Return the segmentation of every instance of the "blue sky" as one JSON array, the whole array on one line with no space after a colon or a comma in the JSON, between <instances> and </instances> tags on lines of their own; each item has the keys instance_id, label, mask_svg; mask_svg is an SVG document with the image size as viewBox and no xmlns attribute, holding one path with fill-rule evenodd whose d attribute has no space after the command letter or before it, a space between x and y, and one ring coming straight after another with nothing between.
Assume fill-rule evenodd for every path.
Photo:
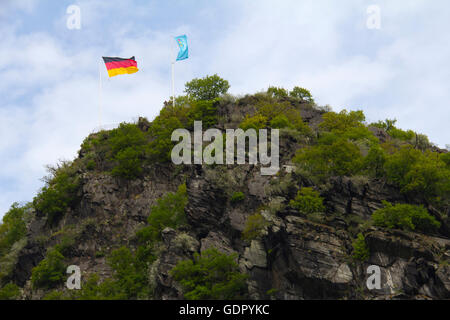
<instances>
[{"instance_id":1,"label":"blue sky","mask_svg":"<svg viewBox=\"0 0 450 320\"><path fill-rule=\"evenodd\" d=\"M154 117L171 94L170 64L176 54L175 35L188 34L191 58L176 64L176 93L181 94L185 82L193 78L216 73L230 81L232 93L237 95L256 92L273 85L291 88L296 85L309 88L320 105L330 104L337 111L344 109L363 109L369 122L396 117L400 127L427 134L431 140L442 147L450 143L449 119L450 81L449 59L450 55L450 3L445 0L378 1L284 0L277 1L213 0L156 1L114 0L110 1L0 0L0 135L0 156L2 167L0 174L0 216L16 201L30 201L42 185L40 178L46 174L44 165L56 163L60 159L74 159L83 139L98 126L98 71L101 67L103 79L103 102L102 125L134 120L138 116ZM103 56L136 56L140 70L136 75L108 78L99 58ZM77 4L81 10L81 30L69 30L66 26L68 5ZM378 5L381 11L381 29L367 29L368 5Z\"/></svg>"}]
</instances>

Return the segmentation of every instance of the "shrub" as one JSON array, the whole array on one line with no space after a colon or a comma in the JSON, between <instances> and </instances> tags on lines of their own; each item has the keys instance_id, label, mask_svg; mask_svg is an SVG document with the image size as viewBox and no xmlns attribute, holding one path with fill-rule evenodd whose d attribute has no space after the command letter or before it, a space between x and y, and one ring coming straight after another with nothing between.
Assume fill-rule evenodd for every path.
<instances>
[{"instance_id":1,"label":"shrub","mask_svg":"<svg viewBox=\"0 0 450 320\"><path fill-rule=\"evenodd\" d=\"M83 284L80 290L72 290L70 298L74 300L123 300L128 298L124 292L120 290L116 282L112 279L106 279L100 283L98 274L91 274ZM55 298L60 299L57 294Z\"/></svg>"},{"instance_id":2,"label":"shrub","mask_svg":"<svg viewBox=\"0 0 450 320\"><path fill-rule=\"evenodd\" d=\"M193 102L187 114L188 121L187 126L189 129L193 129L194 125L194 121L202 121L202 129L205 130L218 123L217 108L218 102L217 98L212 100L204 101L202 100Z\"/></svg>"},{"instance_id":3,"label":"shrub","mask_svg":"<svg viewBox=\"0 0 450 320\"><path fill-rule=\"evenodd\" d=\"M378 178L385 175L384 165L386 161L386 155L383 149L379 145L375 145L370 148L368 153L364 160L363 166L371 176Z\"/></svg>"},{"instance_id":4,"label":"shrub","mask_svg":"<svg viewBox=\"0 0 450 320\"><path fill-rule=\"evenodd\" d=\"M236 262L237 254L228 255L221 253L216 249L204 250L201 255L195 254L193 260L187 260L179 262L170 272L174 279L180 283L183 289L184 297L190 300L209 299L232 300L245 298L247 293L246 275L240 273Z\"/></svg>"},{"instance_id":5,"label":"shrub","mask_svg":"<svg viewBox=\"0 0 450 320\"><path fill-rule=\"evenodd\" d=\"M387 119L383 121L379 121L376 123L372 123L371 126L372 126L384 129L392 138L401 140L406 141L408 141L414 138L415 134L412 130L405 131L395 127L395 125L397 121L396 119Z\"/></svg>"},{"instance_id":6,"label":"shrub","mask_svg":"<svg viewBox=\"0 0 450 320\"><path fill-rule=\"evenodd\" d=\"M153 140L149 144L148 149L148 153L151 160L159 162L167 162L171 160L171 152L174 145L174 142L171 141L171 137L174 130L179 128L183 128L183 125L179 119L175 116L163 117L160 115L153 121L151 126L149 129L149 134Z\"/></svg>"},{"instance_id":7,"label":"shrub","mask_svg":"<svg viewBox=\"0 0 450 320\"><path fill-rule=\"evenodd\" d=\"M143 155L142 150L135 150L137 148L129 147L125 149L118 152L115 156L115 160L117 161L117 165L113 168L111 172L113 176L120 177L128 179L132 179L140 176L143 170L142 167L143 162L142 157Z\"/></svg>"},{"instance_id":8,"label":"shrub","mask_svg":"<svg viewBox=\"0 0 450 320\"><path fill-rule=\"evenodd\" d=\"M43 297L42 300L65 300L66 298L63 292L55 290L52 290Z\"/></svg>"},{"instance_id":9,"label":"shrub","mask_svg":"<svg viewBox=\"0 0 450 320\"><path fill-rule=\"evenodd\" d=\"M111 173L115 176L131 179L135 178L141 175L142 171L142 167L145 155L147 140L144 133L140 130L136 124L125 123L121 123L117 129L113 129L110 133L109 144L111 151L111 155L114 166Z\"/></svg>"},{"instance_id":10,"label":"shrub","mask_svg":"<svg viewBox=\"0 0 450 320\"><path fill-rule=\"evenodd\" d=\"M359 147L348 141L333 134L327 134L320 138L318 144L307 148L303 148L297 151L296 155L293 159L293 162L299 164L299 166L309 172L319 180L331 175L344 176L350 176L354 174L358 174L361 170L363 165L363 159Z\"/></svg>"},{"instance_id":11,"label":"shrub","mask_svg":"<svg viewBox=\"0 0 450 320\"><path fill-rule=\"evenodd\" d=\"M406 204L399 204L393 205L387 201L383 201L384 208L376 210L372 215L372 220L376 226L384 227L389 229L398 228L408 230L413 230L430 231L435 230L440 227L440 223L434 217L430 215L426 209L421 206Z\"/></svg>"},{"instance_id":12,"label":"shrub","mask_svg":"<svg viewBox=\"0 0 450 320\"><path fill-rule=\"evenodd\" d=\"M319 193L310 188L305 187L299 190L297 195L295 199L290 201L290 205L294 208L305 214L310 214L324 212L325 208L323 204L323 198L320 197Z\"/></svg>"},{"instance_id":13,"label":"shrub","mask_svg":"<svg viewBox=\"0 0 450 320\"><path fill-rule=\"evenodd\" d=\"M48 220L50 224L55 223L65 212L69 207L73 207L79 201L80 197L78 193L81 185L75 166L69 162L62 162L55 167L49 167L47 168L50 173L49 177L43 178L46 184L34 199L33 201L33 205L36 210L47 215Z\"/></svg>"},{"instance_id":14,"label":"shrub","mask_svg":"<svg viewBox=\"0 0 450 320\"><path fill-rule=\"evenodd\" d=\"M243 231L242 234L243 239L248 240L256 239L261 236L262 231L263 231L268 224L268 223L263 216L259 213L254 213L256 214L251 215L248 217Z\"/></svg>"},{"instance_id":15,"label":"shrub","mask_svg":"<svg viewBox=\"0 0 450 320\"><path fill-rule=\"evenodd\" d=\"M448 153L444 153L440 154L440 160L444 162L447 168L450 169L450 152L446 152Z\"/></svg>"},{"instance_id":16,"label":"shrub","mask_svg":"<svg viewBox=\"0 0 450 320\"><path fill-rule=\"evenodd\" d=\"M363 121L365 120L365 116L361 110L349 112L345 109L338 113L332 112L325 113L323 116L323 122L319 126L322 130L338 133L343 133L347 131L352 128L362 127L364 126Z\"/></svg>"},{"instance_id":17,"label":"shrub","mask_svg":"<svg viewBox=\"0 0 450 320\"><path fill-rule=\"evenodd\" d=\"M9 211L3 216L3 221L0 227L0 257L8 253L13 244L23 238L26 234L26 226L24 218L27 211L30 207L30 203L24 206L21 206L17 203L13 203Z\"/></svg>"},{"instance_id":18,"label":"shrub","mask_svg":"<svg viewBox=\"0 0 450 320\"><path fill-rule=\"evenodd\" d=\"M290 126L290 122L286 115L281 114L273 118L270 123L270 127L273 128L279 128L277 129L285 128Z\"/></svg>"},{"instance_id":19,"label":"shrub","mask_svg":"<svg viewBox=\"0 0 450 320\"><path fill-rule=\"evenodd\" d=\"M365 240L365 238L362 233L358 233L357 237L352 243L353 249L353 253L352 255L353 259L358 260L363 262L368 260L370 256L370 252Z\"/></svg>"},{"instance_id":20,"label":"shrub","mask_svg":"<svg viewBox=\"0 0 450 320\"><path fill-rule=\"evenodd\" d=\"M0 300L15 300L19 298L20 294L20 289L16 284L12 283L9 283L4 286L4 287L0 289Z\"/></svg>"},{"instance_id":21,"label":"shrub","mask_svg":"<svg viewBox=\"0 0 450 320\"><path fill-rule=\"evenodd\" d=\"M450 171L437 153L428 151L424 153L415 149L411 146L402 146L399 150L388 157L384 166L388 180L398 186L402 192L413 197L418 197L430 201L439 203L443 199L448 199L448 194L450 194Z\"/></svg>"},{"instance_id":22,"label":"shrub","mask_svg":"<svg viewBox=\"0 0 450 320\"><path fill-rule=\"evenodd\" d=\"M56 248L49 249L46 256L36 267L32 269L32 273L31 280L34 288L51 288L61 283L65 276L65 272L64 257L59 250L55 247Z\"/></svg>"},{"instance_id":23,"label":"shrub","mask_svg":"<svg viewBox=\"0 0 450 320\"><path fill-rule=\"evenodd\" d=\"M242 192L234 192L232 195L230 200L232 203L239 202L245 199L245 194Z\"/></svg>"},{"instance_id":24,"label":"shrub","mask_svg":"<svg viewBox=\"0 0 450 320\"><path fill-rule=\"evenodd\" d=\"M288 95L288 93L286 89L282 88L274 87L272 86L267 89L267 93L270 97L274 98L278 98L287 97Z\"/></svg>"},{"instance_id":25,"label":"shrub","mask_svg":"<svg viewBox=\"0 0 450 320\"><path fill-rule=\"evenodd\" d=\"M190 98L197 100L211 100L217 98L222 94L225 94L228 90L230 86L227 80L221 79L216 73L212 76L207 76L201 79L196 78L185 84L185 91Z\"/></svg>"},{"instance_id":26,"label":"shrub","mask_svg":"<svg viewBox=\"0 0 450 320\"><path fill-rule=\"evenodd\" d=\"M311 92L306 89L296 86L289 92L289 96L295 98L296 98L307 101L308 102L314 102L314 100L312 97Z\"/></svg>"},{"instance_id":27,"label":"shrub","mask_svg":"<svg viewBox=\"0 0 450 320\"><path fill-rule=\"evenodd\" d=\"M256 132L261 129L266 128L268 119L266 117L259 114L257 114L252 117L248 116L247 114L244 120L243 120L239 126L239 127L245 131L245 130L252 129L256 130Z\"/></svg>"},{"instance_id":28,"label":"shrub","mask_svg":"<svg viewBox=\"0 0 450 320\"><path fill-rule=\"evenodd\" d=\"M135 254L129 249L125 247L122 247L113 251L108 259L108 263L114 271L113 276L114 282L110 283L111 291L115 291L115 295L126 297L126 299L131 299L144 298L150 295L148 283L147 267L149 263L153 262L154 258L149 251L142 247L139 248Z\"/></svg>"},{"instance_id":29,"label":"shrub","mask_svg":"<svg viewBox=\"0 0 450 320\"><path fill-rule=\"evenodd\" d=\"M186 185L182 184L178 189L176 193L169 193L163 197L157 200L157 204L151 208L147 226L137 232L137 237L141 242L154 241L160 240L162 230L167 227L176 228L184 224L186 219L184 209L188 202L187 196Z\"/></svg>"}]
</instances>

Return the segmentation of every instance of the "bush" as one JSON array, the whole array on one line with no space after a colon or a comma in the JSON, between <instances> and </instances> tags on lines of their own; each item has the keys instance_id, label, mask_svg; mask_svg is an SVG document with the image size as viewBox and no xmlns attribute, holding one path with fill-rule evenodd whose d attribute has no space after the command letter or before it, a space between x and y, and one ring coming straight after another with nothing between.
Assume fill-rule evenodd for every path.
<instances>
[{"instance_id":1,"label":"bush","mask_svg":"<svg viewBox=\"0 0 450 320\"><path fill-rule=\"evenodd\" d=\"M75 300L124 300L128 298L124 292L120 290L120 289L116 282L112 279L106 279L100 283L98 274L92 274L82 286L81 290L72 290L70 299ZM57 300L61 299L61 293L56 293L55 296Z\"/></svg>"},{"instance_id":2,"label":"bush","mask_svg":"<svg viewBox=\"0 0 450 320\"><path fill-rule=\"evenodd\" d=\"M340 176L350 176L354 174L358 174L361 170L363 166L363 158L361 153L359 147L345 139L339 137L333 134L327 134L320 138L318 144L307 148L303 148L297 151L296 155L293 159L293 162L299 164L299 166L309 172L314 176L320 179L333 175Z\"/></svg>"},{"instance_id":3,"label":"bush","mask_svg":"<svg viewBox=\"0 0 450 320\"><path fill-rule=\"evenodd\" d=\"M388 180L400 188L400 191L412 197L418 197L429 201L438 203L443 200L447 200L450 193L450 170L442 160L440 156L436 153L428 151L424 153L415 149L411 146L402 146L399 150L388 157L384 166Z\"/></svg>"},{"instance_id":4,"label":"bush","mask_svg":"<svg viewBox=\"0 0 450 320\"><path fill-rule=\"evenodd\" d=\"M212 99L214 100L202 101L203 100L193 102L188 112L187 113L187 117L188 121L187 126L188 129L194 129L194 121L202 121L202 129L205 130L213 126L218 123L217 107L218 103L218 99Z\"/></svg>"},{"instance_id":5,"label":"bush","mask_svg":"<svg viewBox=\"0 0 450 320\"><path fill-rule=\"evenodd\" d=\"M132 179L140 176L142 172L142 168L145 156L147 141L144 133L140 130L136 124L125 123L121 123L117 129L113 129L110 133L109 144L111 151L111 156L114 166L111 172L114 176L121 177L128 179Z\"/></svg>"},{"instance_id":6,"label":"bush","mask_svg":"<svg viewBox=\"0 0 450 320\"><path fill-rule=\"evenodd\" d=\"M275 98L281 98L289 96L287 90L283 88L273 87L272 86L267 89L267 93L270 97Z\"/></svg>"},{"instance_id":7,"label":"bush","mask_svg":"<svg viewBox=\"0 0 450 320\"><path fill-rule=\"evenodd\" d=\"M245 194L242 192L234 192L232 195L231 199L229 200L233 203L239 202L245 199Z\"/></svg>"},{"instance_id":8,"label":"bush","mask_svg":"<svg viewBox=\"0 0 450 320\"><path fill-rule=\"evenodd\" d=\"M325 113L323 116L323 122L319 126L322 130L338 133L343 133L353 128L364 127L363 121L365 120L365 116L361 110L349 112L345 109L338 113L332 112Z\"/></svg>"},{"instance_id":9,"label":"bush","mask_svg":"<svg viewBox=\"0 0 450 320\"><path fill-rule=\"evenodd\" d=\"M411 230L432 231L437 229L440 227L440 223L434 217L430 215L426 209L421 206L406 204L399 204L393 205L387 201L383 201L384 208L376 210L372 215L372 220L376 226L384 227L389 229L398 228L406 230Z\"/></svg>"},{"instance_id":10,"label":"bush","mask_svg":"<svg viewBox=\"0 0 450 320\"><path fill-rule=\"evenodd\" d=\"M191 300L208 299L229 300L242 299L246 298L247 290L246 280L247 276L239 272L239 268L236 262L237 254L228 255L220 253L217 249L211 249L203 251L201 255L196 253L193 260L187 260L179 262L170 272L174 279L180 283L183 288L185 298Z\"/></svg>"},{"instance_id":11,"label":"bush","mask_svg":"<svg viewBox=\"0 0 450 320\"><path fill-rule=\"evenodd\" d=\"M352 243L353 249L353 253L352 255L353 259L363 262L368 260L370 256L370 252L365 240L365 238L362 233L358 233L357 237Z\"/></svg>"},{"instance_id":12,"label":"bush","mask_svg":"<svg viewBox=\"0 0 450 320\"><path fill-rule=\"evenodd\" d=\"M279 128L277 129L285 128L290 126L290 122L286 115L281 114L273 118L270 123L270 127L273 128Z\"/></svg>"},{"instance_id":13,"label":"bush","mask_svg":"<svg viewBox=\"0 0 450 320\"><path fill-rule=\"evenodd\" d=\"M163 197L157 200L157 204L151 208L147 226L137 232L137 238L142 242L153 241L157 241L161 239L161 232L165 227L177 228L185 223L186 219L184 209L188 202L187 196L186 185L182 184L178 189L176 193L169 193Z\"/></svg>"},{"instance_id":14,"label":"bush","mask_svg":"<svg viewBox=\"0 0 450 320\"><path fill-rule=\"evenodd\" d=\"M401 140L405 141L409 141L414 138L415 134L412 130L405 131L395 127L395 125L397 121L396 119L387 119L383 121L379 121L376 123L372 123L371 126L377 127L385 130L392 138Z\"/></svg>"},{"instance_id":15,"label":"bush","mask_svg":"<svg viewBox=\"0 0 450 320\"><path fill-rule=\"evenodd\" d=\"M305 214L322 213L325 209L323 202L323 198L320 197L319 193L311 188L305 187L299 190L297 195L294 200L290 200L290 206L296 209Z\"/></svg>"},{"instance_id":16,"label":"bush","mask_svg":"<svg viewBox=\"0 0 450 320\"><path fill-rule=\"evenodd\" d=\"M211 100L217 98L221 95L226 93L230 87L228 81L221 78L216 74L212 76L207 76L201 79L194 79L189 82L185 83L185 91L189 97L195 100Z\"/></svg>"},{"instance_id":17,"label":"bush","mask_svg":"<svg viewBox=\"0 0 450 320\"><path fill-rule=\"evenodd\" d=\"M0 289L0 300L15 300L19 298L20 294L20 289L16 284L12 283L9 283L4 286L4 287Z\"/></svg>"},{"instance_id":18,"label":"bush","mask_svg":"<svg viewBox=\"0 0 450 320\"><path fill-rule=\"evenodd\" d=\"M384 165L387 157L383 149L379 145L375 145L370 148L368 153L364 160L363 166L368 173L372 176L376 178L381 177L385 175Z\"/></svg>"},{"instance_id":19,"label":"bush","mask_svg":"<svg viewBox=\"0 0 450 320\"><path fill-rule=\"evenodd\" d=\"M120 177L127 179L132 179L141 176L143 170L142 168L143 162L142 157L143 155L142 150L136 150L136 148L130 147L120 151L116 154L114 158L117 162L117 165L113 168L111 172L113 176Z\"/></svg>"},{"instance_id":20,"label":"bush","mask_svg":"<svg viewBox=\"0 0 450 320\"><path fill-rule=\"evenodd\" d=\"M296 86L289 92L289 96L295 98L296 98L307 101L308 102L314 102L314 100L312 97L311 92L306 89Z\"/></svg>"},{"instance_id":21,"label":"bush","mask_svg":"<svg viewBox=\"0 0 450 320\"><path fill-rule=\"evenodd\" d=\"M440 154L440 160L444 162L447 168L450 169L450 152L446 152L448 153L444 153Z\"/></svg>"},{"instance_id":22,"label":"bush","mask_svg":"<svg viewBox=\"0 0 450 320\"><path fill-rule=\"evenodd\" d=\"M149 143L148 152L149 156L151 160L159 162L167 162L171 161L171 152L175 142L172 142L171 137L174 130L179 128L183 128L183 125L179 119L175 116L165 116L163 117L160 115L153 121L151 126L149 129L149 134L153 140Z\"/></svg>"},{"instance_id":23,"label":"bush","mask_svg":"<svg viewBox=\"0 0 450 320\"><path fill-rule=\"evenodd\" d=\"M0 227L0 257L7 254L14 243L25 237L26 233L26 224L24 219L26 213L30 208L30 204L21 207L18 203L14 203L11 207L9 211L3 216L3 221Z\"/></svg>"},{"instance_id":24,"label":"bush","mask_svg":"<svg viewBox=\"0 0 450 320\"><path fill-rule=\"evenodd\" d=\"M256 239L261 236L262 231L263 231L268 224L268 223L265 219L260 213L255 213L257 214L250 215L247 219L242 235L243 239L248 240Z\"/></svg>"},{"instance_id":25,"label":"bush","mask_svg":"<svg viewBox=\"0 0 450 320\"><path fill-rule=\"evenodd\" d=\"M81 186L79 177L73 164L69 162L62 162L55 167L48 167L48 171L50 172L50 176L43 178L46 184L34 199L33 204L34 208L39 212L46 214L50 224L54 224L58 220L59 220L68 208L73 206L79 202L80 196L78 193Z\"/></svg>"},{"instance_id":26,"label":"bush","mask_svg":"<svg viewBox=\"0 0 450 320\"><path fill-rule=\"evenodd\" d=\"M150 294L148 283L148 271L147 273L148 264L154 261L154 257L150 252L143 247L139 247L135 254L129 249L125 247L122 247L113 251L108 259L108 263L114 271L113 276L114 282L110 283L111 291L114 291L116 296L121 296L127 299L148 298Z\"/></svg>"},{"instance_id":27,"label":"bush","mask_svg":"<svg viewBox=\"0 0 450 320\"><path fill-rule=\"evenodd\" d=\"M46 256L36 267L32 269L32 273L31 280L34 288L46 288L46 289L54 287L59 284L61 284L65 277L65 272L64 257L59 250L55 247L56 248L49 249Z\"/></svg>"},{"instance_id":28,"label":"bush","mask_svg":"<svg viewBox=\"0 0 450 320\"><path fill-rule=\"evenodd\" d=\"M260 114L257 114L252 117L248 116L247 114L244 120L243 120L239 126L239 127L245 131L245 130L252 129L256 130L256 132L261 129L266 128L268 119Z\"/></svg>"}]
</instances>

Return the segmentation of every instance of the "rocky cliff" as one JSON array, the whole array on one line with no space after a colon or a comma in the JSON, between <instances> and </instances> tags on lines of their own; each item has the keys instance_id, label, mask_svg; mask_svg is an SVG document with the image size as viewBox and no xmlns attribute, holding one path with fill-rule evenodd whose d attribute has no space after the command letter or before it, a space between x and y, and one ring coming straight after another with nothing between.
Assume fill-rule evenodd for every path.
<instances>
[{"instance_id":1,"label":"rocky cliff","mask_svg":"<svg viewBox=\"0 0 450 320\"><path fill-rule=\"evenodd\" d=\"M296 151L317 138L319 124L325 111L304 101L283 98L300 111L303 121L312 129L312 136L299 138L282 132L280 139L280 171L274 176L261 176L259 165L175 165L170 162L144 163L142 174L132 179L124 179L110 174L107 169L88 170L79 166L76 173L81 187L77 191L77 201L69 206L56 222L50 222L47 213L32 209L27 223L25 240L16 244L11 271L2 281L16 283L21 289L20 299L42 299L50 290L33 288L31 279L32 271L45 257L48 249L68 241L64 251L64 264L80 266L83 282L91 274L98 273L100 280L112 277L114 272L106 260L113 249L120 247L137 248L135 233L145 226L157 200L169 192L175 192L180 184L186 182L187 202L185 209L186 223L177 228L166 227L162 231L156 257L148 269L150 286L155 299L183 299L183 289L172 277L170 271L180 261L192 258L194 254L213 248L227 254L236 253L240 272L247 274L248 298L256 299L450 299L450 241L448 209L434 209L432 204L418 201L442 223L439 230L427 233L368 225L362 228L365 222L369 222L374 211L383 207L383 199L393 203L412 202L398 188L382 178L353 175L335 175L327 177L324 183L317 183L296 167L292 160ZM236 128L245 116L256 112L257 96L249 96L233 101L220 100L217 104L217 129ZM288 205L302 187L312 187L320 193L325 209L320 218L314 218ZM251 239L243 239L242 234L249 216L259 212L266 221L259 235ZM370 256L363 261L352 258L354 238L362 229ZM366 285L367 269L371 265L379 266L381 271L381 289L369 290ZM371 128L379 141L392 139L383 129ZM153 124L142 118L136 126L145 133ZM82 161L88 154L83 146L76 161ZM232 194L238 191L244 194L238 202L231 199ZM56 288L62 291L66 290L63 281Z\"/></svg>"}]
</instances>

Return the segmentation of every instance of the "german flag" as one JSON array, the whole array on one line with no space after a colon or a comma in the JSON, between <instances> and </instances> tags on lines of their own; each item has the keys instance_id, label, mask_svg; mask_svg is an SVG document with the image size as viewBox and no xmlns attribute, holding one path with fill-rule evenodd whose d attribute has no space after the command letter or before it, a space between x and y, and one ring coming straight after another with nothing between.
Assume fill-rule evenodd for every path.
<instances>
[{"instance_id":1,"label":"german flag","mask_svg":"<svg viewBox=\"0 0 450 320\"><path fill-rule=\"evenodd\" d=\"M134 56L128 59L127 59L115 57L102 57L105 63L109 76L110 77L116 76L122 74L131 74L135 73L139 70L137 67L137 63Z\"/></svg>"}]
</instances>

